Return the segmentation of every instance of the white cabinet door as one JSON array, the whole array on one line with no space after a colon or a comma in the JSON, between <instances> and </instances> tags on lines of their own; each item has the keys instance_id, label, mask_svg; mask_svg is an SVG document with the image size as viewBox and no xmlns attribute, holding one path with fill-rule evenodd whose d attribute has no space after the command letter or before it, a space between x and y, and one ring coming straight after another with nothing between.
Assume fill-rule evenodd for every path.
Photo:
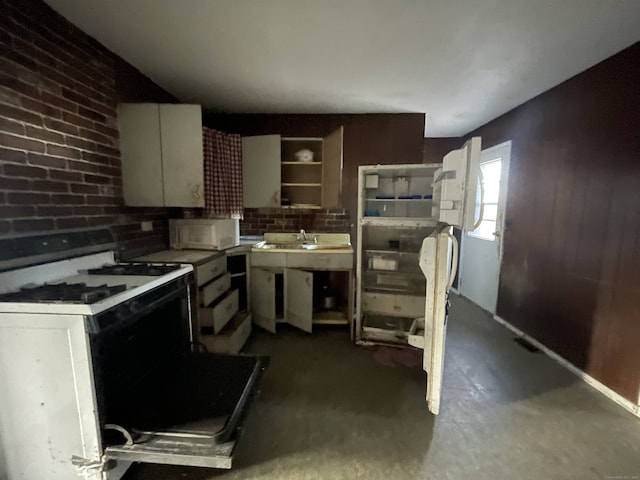
<instances>
[{"instance_id":1,"label":"white cabinet door","mask_svg":"<svg viewBox=\"0 0 640 480\"><path fill-rule=\"evenodd\" d=\"M125 204L131 206L164 206L164 196L163 175L161 167L161 153L159 114L159 104L119 104L118 109L118 121L122 162L123 193Z\"/></svg>"},{"instance_id":2,"label":"white cabinet door","mask_svg":"<svg viewBox=\"0 0 640 480\"><path fill-rule=\"evenodd\" d=\"M473 231L481 219L481 188L479 163L481 147L481 137L473 137L460 149L449 152L443 159L443 166L435 172L433 197L434 209L433 216L438 218L442 222L458 227L465 231Z\"/></svg>"},{"instance_id":3,"label":"white cabinet door","mask_svg":"<svg viewBox=\"0 0 640 480\"><path fill-rule=\"evenodd\" d=\"M100 426L98 421L89 341L82 316L55 314L3 314L0 320L0 383L2 391L0 405L0 479L36 479L59 480L77 479L96 480L102 478L99 468L88 468L82 476L78 476L78 468L72 462L72 455L82 456L87 465L100 465L102 451Z\"/></svg>"},{"instance_id":4,"label":"white cabinet door","mask_svg":"<svg viewBox=\"0 0 640 480\"><path fill-rule=\"evenodd\" d=\"M253 322L264 329L272 333L276 333L276 322L275 273L267 270L256 268L252 268L251 273L251 310Z\"/></svg>"},{"instance_id":5,"label":"white cabinet door","mask_svg":"<svg viewBox=\"0 0 640 480\"><path fill-rule=\"evenodd\" d=\"M439 414L442 387L446 332L448 293L454 276L458 252L456 240L450 232L450 226L424 239L420 255L420 267L427 280L425 304L424 344L423 357L423 367L427 374L427 385L426 398L429 410L434 414Z\"/></svg>"},{"instance_id":6,"label":"white cabinet door","mask_svg":"<svg viewBox=\"0 0 640 480\"><path fill-rule=\"evenodd\" d=\"M161 104L159 108L160 112L160 134L162 149L162 168L164 179L164 201L166 206L177 207L204 207L204 196L203 149L201 107L197 105L171 104Z\"/></svg>"},{"instance_id":7,"label":"white cabinet door","mask_svg":"<svg viewBox=\"0 0 640 480\"><path fill-rule=\"evenodd\" d=\"M264 135L263 136L243 137L242 142L243 193L243 208L280 207L281 177L281 135Z\"/></svg>"},{"instance_id":8,"label":"white cabinet door","mask_svg":"<svg viewBox=\"0 0 640 480\"><path fill-rule=\"evenodd\" d=\"M151 206L204 207L203 185L204 179L201 110L199 105L166 104L150 104L120 104L118 108L118 119L122 157L123 192L125 204L131 206Z\"/></svg>"},{"instance_id":9,"label":"white cabinet door","mask_svg":"<svg viewBox=\"0 0 640 480\"><path fill-rule=\"evenodd\" d=\"M343 159L343 134L344 128L342 127L333 132L323 139L322 174L322 208L332 208L339 207L341 190Z\"/></svg>"},{"instance_id":10,"label":"white cabinet door","mask_svg":"<svg viewBox=\"0 0 640 480\"><path fill-rule=\"evenodd\" d=\"M311 334L312 330L313 300L313 273L294 269L284 269L285 300L286 304L285 309L285 322Z\"/></svg>"}]
</instances>

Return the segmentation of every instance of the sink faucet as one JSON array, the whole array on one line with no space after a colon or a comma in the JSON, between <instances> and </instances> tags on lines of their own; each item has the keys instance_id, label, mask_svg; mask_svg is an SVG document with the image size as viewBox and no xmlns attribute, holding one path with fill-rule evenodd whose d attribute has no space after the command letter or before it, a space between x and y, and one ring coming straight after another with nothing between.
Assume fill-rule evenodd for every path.
<instances>
[{"instance_id":1,"label":"sink faucet","mask_svg":"<svg viewBox=\"0 0 640 480\"><path fill-rule=\"evenodd\" d=\"M300 235L301 235L303 240L306 241L308 240L308 237L304 229L301 229L300 231Z\"/></svg>"}]
</instances>

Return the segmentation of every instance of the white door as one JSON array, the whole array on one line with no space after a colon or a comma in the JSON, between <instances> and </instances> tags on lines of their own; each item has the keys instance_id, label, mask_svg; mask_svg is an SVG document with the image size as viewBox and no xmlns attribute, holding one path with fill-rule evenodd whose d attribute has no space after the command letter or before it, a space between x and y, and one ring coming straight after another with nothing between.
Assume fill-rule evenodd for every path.
<instances>
[{"instance_id":1,"label":"white door","mask_svg":"<svg viewBox=\"0 0 640 480\"><path fill-rule=\"evenodd\" d=\"M159 108L160 116L160 137L162 149L162 169L164 185L164 205L172 207L204 207L204 175L202 125L201 105L173 104L161 104Z\"/></svg>"},{"instance_id":2,"label":"white door","mask_svg":"<svg viewBox=\"0 0 640 480\"><path fill-rule=\"evenodd\" d=\"M429 410L434 414L438 414L440 406L443 376L448 302L448 293L455 275L458 251L457 242L451 231L451 227L445 227L424 239L420 254L420 267L426 279L425 317L423 357L423 367L427 374L427 385L426 398Z\"/></svg>"},{"instance_id":3,"label":"white door","mask_svg":"<svg viewBox=\"0 0 640 480\"><path fill-rule=\"evenodd\" d=\"M162 154L160 137L159 108L157 104L119 104L118 109L118 123L119 127L124 203L129 206L164 206L164 190L161 158Z\"/></svg>"},{"instance_id":4,"label":"white door","mask_svg":"<svg viewBox=\"0 0 640 480\"><path fill-rule=\"evenodd\" d=\"M280 207L281 203L280 197L281 193L281 135L261 135L263 136L242 137L243 197L243 208Z\"/></svg>"},{"instance_id":5,"label":"white door","mask_svg":"<svg viewBox=\"0 0 640 480\"><path fill-rule=\"evenodd\" d=\"M343 132L344 128L341 127L323 139L322 178L322 207L327 208L334 208L339 207L342 182L343 152Z\"/></svg>"},{"instance_id":6,"label":"white door","mask_svg":"<svg viewBox=\"0 0 640 480\"><path fill-rule=\"evenodd\" d=\"M275 273L270 271L257 268L252 268L251 273L251 310L253 322L264 329L272 333L276 334L276 310Z\"/></svg>"},{"instance_id":7,"label":"white door","mask_svg":"<svg viewBox=\"0 0 640 480\"><path fill-rule=\"evenodd\" d=\"M462 236L460 274L458 284L459 292L487 311L495 314L496 308L502 251L502 245L509 165L511 145L511 141L481 151L480 162L484 194L483 201L483 217L478 227L471 231L464 232Z\"/></svg>"},{"instance_id":8,"label":"white door","mask_svg":"<svg viewBox=\"0 0 640 480\"><path fill-rule=\"evenodd\" d=\"M481 182L479 180L479 162L481 146L481 137L471 137L462 148L449 152L443 159L443 166L434 173L432 216L442 222L460 228L465 231L475 229L480 220L482 213L479 200L482 196Z\"/></svg>"},{"instance_id":9,"label":"white door","mask_svg":"<svg viewBox=\"0 0 640 480\"><path fill-rule=\"evenodd\" d=\"M285 322L308 333L312 333L313 297L313 273L295 269L284 269L284 276L285 300Z\"/></svg>"}]
</instances>

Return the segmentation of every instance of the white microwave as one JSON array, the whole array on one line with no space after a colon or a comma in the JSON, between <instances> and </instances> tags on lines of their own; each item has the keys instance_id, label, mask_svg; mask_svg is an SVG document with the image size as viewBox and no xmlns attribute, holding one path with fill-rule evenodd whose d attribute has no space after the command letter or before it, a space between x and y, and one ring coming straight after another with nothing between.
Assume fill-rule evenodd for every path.
<instances>
[{"instance_id":1,"label":"white microwave","mask_svg":"<svg viewBox=\"0 0 640 480\"><path fill-rule=\"evenodd\" d=\"M170 245L171 249L192 249L215 250L222 250L239 245L239 221L235 219L169 219Z\"/></svg>"}]
</instances>

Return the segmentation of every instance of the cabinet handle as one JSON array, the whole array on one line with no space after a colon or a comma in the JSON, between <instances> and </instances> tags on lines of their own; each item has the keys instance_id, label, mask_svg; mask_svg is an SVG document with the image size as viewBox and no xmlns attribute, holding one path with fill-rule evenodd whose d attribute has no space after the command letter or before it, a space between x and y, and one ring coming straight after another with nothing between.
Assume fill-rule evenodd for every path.
<instances>
[{"instance_id":1,"label":"cabinet handle","mask_svg":"<svg viewBox=\"0 0 640 480\"><path fill-rule=\"evenodd\" d=\"M401 310L401 306L397 305L394 305L393 308L396 312L397 311Z\"/></svg>"},{"instance_id":2,"label":"cabinet handle","mask_svg":"<svg viewBox=\"0 0 640 480\"><path fill-rule=\"evenodd\" d=\"M277 191L273 194L272 198L272 202L274 206L280 206L279 192Z\"/></svg>"},{"instance_id":3,"label":"cabinet handle","mask_svg":"<svg viewBox=\"0 0 640 480\"><path fill-rule=\"evenodd\" d=\"M193 194L194 198L199 200L200 198L200 194L199 189L200 191L200 185L196 185L193 191Z\"/></svg>"}]
</instances>

